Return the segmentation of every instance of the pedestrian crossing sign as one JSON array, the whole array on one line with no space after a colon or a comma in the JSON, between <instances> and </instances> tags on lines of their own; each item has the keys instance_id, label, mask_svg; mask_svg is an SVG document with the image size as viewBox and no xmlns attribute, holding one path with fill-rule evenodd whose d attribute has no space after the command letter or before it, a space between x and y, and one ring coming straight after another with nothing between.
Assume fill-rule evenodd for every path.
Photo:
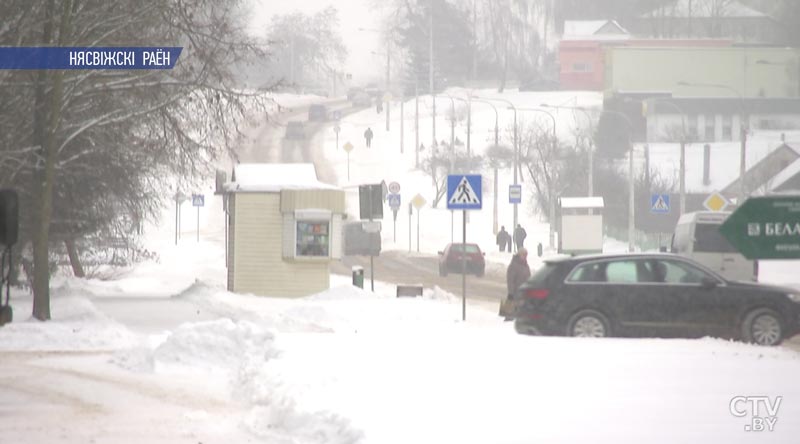
<instances>
[{"instance_id":1,"label":"pedestrian crossing sign","mask_svg":"<svg viewBox=\"0 0 800 444\"><path fill-rule=\"evenodd\" d=\"M650 201L650 212L657 214L668 214L670 211L670 198L669 194L652 194Z\"/></svg>"},{"instance_id":2,"label":"pedestrian crossing sign","mask_svg":"<svg viewBox=\"0 0 800 444\"><path fill-rule=\"evenodd\" d=\"M447 208L451 210L478 210L482 208L482 179L481 175L448 175L447 184Z\"/></svg>"}]
</instances>

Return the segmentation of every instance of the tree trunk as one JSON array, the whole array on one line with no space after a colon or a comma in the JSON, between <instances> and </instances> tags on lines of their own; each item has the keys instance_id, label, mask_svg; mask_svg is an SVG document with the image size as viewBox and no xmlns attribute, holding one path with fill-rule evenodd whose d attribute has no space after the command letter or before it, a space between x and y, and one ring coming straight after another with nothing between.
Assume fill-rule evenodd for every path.
<instances>
[{"instance_id":1,"label":"tree trunk","mask_svg":"<svg viewBox=\"0 0 800 444\"><path fill-rule=\"evenodd\" d=\"M64 70L57 70L52 72L50 96L46 96L44 91L47 75L40 71L37 88L42 88L36 95L40 105L46 105L45 109L40 108L35 117L39 119L37 129L42 129L40 151L45 161L44 170L33 176L39 180L36 185L37 197L34 210L35 216L33 234L34 279L33 286L33 317L39 320L50 320L49 268L49 231L52 213L53 186L55 177L55 166L57 154L56 143L56 136L61 114ZM62 4L58 37L55 42L60 45L66 43L72 11L72 0L65 0ZM44 26L44 42L53 41L52 28L56 8L54 0L50 0L47 9L47 19Z\"/></svg>"},{"instance_id":2,"label":"tree trunk","mask_svg":"<svg viewBox=\"0 0 800 444\"><path fill-rule=\"evenodd\" d=\"M80 258L74 239L68 239L64 241L72 269L75 277L81 278L85 278L85 273L81 263Z\"/></svg>"}]
</instances>

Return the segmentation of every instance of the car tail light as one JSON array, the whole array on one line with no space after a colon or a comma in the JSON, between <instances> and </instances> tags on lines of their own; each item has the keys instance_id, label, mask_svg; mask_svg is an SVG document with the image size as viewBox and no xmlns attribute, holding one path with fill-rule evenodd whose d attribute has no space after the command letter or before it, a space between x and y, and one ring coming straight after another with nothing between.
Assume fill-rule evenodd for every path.
<instances>
[{"instance_id":1,"label":"car tail light","mask_svg":"<svg viewBox=\"0 0 800 444\"><path fill-rule=\"evenodd\" d=\"M524 297L530 299L544 299L548 297L549 293L549 289L529 289L524 291Z\"/></svg>"}]
</instances>

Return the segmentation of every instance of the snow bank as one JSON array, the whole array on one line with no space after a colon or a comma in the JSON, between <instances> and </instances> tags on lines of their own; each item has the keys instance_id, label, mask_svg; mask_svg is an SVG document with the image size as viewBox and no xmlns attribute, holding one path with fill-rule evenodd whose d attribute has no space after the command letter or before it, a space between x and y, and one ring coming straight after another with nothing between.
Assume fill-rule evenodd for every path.
<instances>
[{"instance_id":1,"label":"snow bank","mask_svg":"<svg viewBox=\"0 0 800 444\"><path fill-rule=\"evenodd\" d=\"M154 370L158 372L171 371L197 371L213 373L218 372L228 373L239 368L246 363L252 360L262 364L276 355L273 345L274 335L255 324L245 321L235 322L229 319L220 320L186 324L181 326L153 351Z\"/></svg>"},{"instance_id":2,"label":"snow bank","mask_svg":"<svg viewBox=\"0 0 800 444\"><path fill-rule=\"evenodd\" d=\"M31 294L15 291L11 299L12 307L14 311L14 322L0 328L0 351L86 351L109 350L134 346L139 342L140 338L123 325L107 317L97 309L87 296L92 295L92 288L79 280L67 279L51 289L51 320L46 322L39 321L32 317L33 299Z\"/></svg>"}]
</instances>

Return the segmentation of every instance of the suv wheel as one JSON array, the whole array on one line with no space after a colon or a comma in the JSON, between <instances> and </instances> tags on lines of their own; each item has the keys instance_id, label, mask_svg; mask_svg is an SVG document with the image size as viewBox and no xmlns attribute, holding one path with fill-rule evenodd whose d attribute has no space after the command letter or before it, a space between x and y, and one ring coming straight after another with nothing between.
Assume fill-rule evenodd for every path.
<instances>
[{"instance_id":1,"label":"suv wheel","mask_svg":"<svg viewBox=\"0 0 800 444\"><path fill-rule=\"evenodd\" d=\"M567 331L567 336L582 337L606 337L610 336L610 332L609 323L606 317L600 313L594 310L581 310L572 316L568 322Z\"/></svg>"},{"instance_id":2,"label":"suv wheel","mask_svg":"<svg viewBox=\"0 0 800 444\"><path fill-rule=\"evenodd\" d=\"M783 330L780 316L775 311L765 308L750 311L745 318L742 327L742 334L745 341L766 346L772 346L780 344L783 338Z\"/></svg>"}]
</instances>

